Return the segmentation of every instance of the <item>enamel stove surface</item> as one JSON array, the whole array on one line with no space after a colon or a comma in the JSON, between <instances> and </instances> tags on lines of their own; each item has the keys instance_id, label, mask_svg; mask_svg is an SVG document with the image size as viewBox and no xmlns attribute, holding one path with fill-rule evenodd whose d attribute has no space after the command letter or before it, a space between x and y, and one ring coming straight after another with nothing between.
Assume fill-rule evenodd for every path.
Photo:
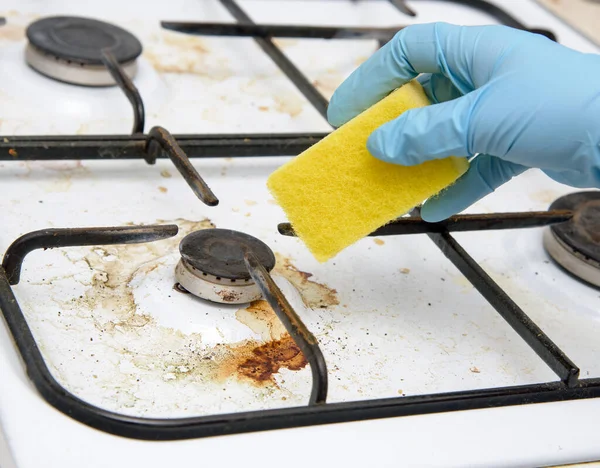
<instances>
[{"instance_id":1,"label":"enamel stove surface","mask_svg":"<svg viewBox=\"0 0 600 468\"><path fill-rule=\"evenodd\" d=\"M310 370L301 360L279 324L260 300L250 305L214 304L174 290L180 241L191 232L217 227L246 233L270 245L277 259L272 276L320 343L330 370L330 403L555 381L556 377L424 235L363 239L327 265L317 264L296 239L279 236L275 226L286 218L266 192L265 179L288 158L194 159L193 163L220 199L218 208L202 205L167 159L149 167L141 161L3 162L0 173L5 194L0 200L5 224L0 237L2 253L20 235L41 228L175 223L181 229L176 238L132 246L75 247L30 253L15 292L53 376L72 393L94 405L129 416L173 418L306 405L310 391ZM136 466L159 467L196 460L226 466L263 466L257 447L268 448L268 458L289 467L304 466L312 456L318 466L511 466L559 464L600 458L597 430L598 399L404 417L181 441L153 443L113 436L78 423L49 406L31 386L5 327L0 325L0 464L3 468ZM161 30L159 20L232 21L218 2L73 2L66 12L61 2L5 2L7 23L0 31L3 76L0 80L1 135L127 134L131 126L131 108L117 87L92 89L64 84L38 74L25 64L25 27L35 19L57 15L85 16L120 26L135 35L144 47L135 80L146 105L147 128L160 124L174 133L281 132L323 132L331 128L250 39L193 37ZM582 377L600 377L600 293L557 268L543 248L543 228L517 231L458 233L455 237L518 304L581 368ZM438 20L467 24L494 23L487 15L447 2L409 2L419 17L406 17L385 2L239 1L255 20L267 23L327 24L384 26ZM277 42L325 96L377 47L374 41L287 40ZM561 196L575 191L532 170L471 208L470 212L545 210ZM589 53L598 49L530 1L497 2L528 25L552 29L562 43ZM256 379L244 372L247 360L272 349L276 343L283 358L276 372L269 368Z\"/></svg>"}]
</instances>

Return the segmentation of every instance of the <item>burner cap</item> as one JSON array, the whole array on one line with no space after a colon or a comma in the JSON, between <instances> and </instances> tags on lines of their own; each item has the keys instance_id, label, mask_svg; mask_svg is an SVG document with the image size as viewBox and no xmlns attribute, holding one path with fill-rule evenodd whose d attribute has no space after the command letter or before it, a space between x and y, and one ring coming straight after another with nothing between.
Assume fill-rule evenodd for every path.
<instances>
[{"instance_id":1,"label":"burner cap","mask_svg":"<svg viewBox=\"0 0 600 468\"><path fill-rule=\"evenodd\" d=\"M554 260L574 275L597 286L600 286L600 191L588 191L569 194L558 199L550 205L550 210L570 210L575 213L571 221L551 226L544 240L546 249Z\"/></svg>"},{"instance_id":2,"label":"burner cap","mask_svg":"<svg viewBox=\"0 0 600 468\"><path fill-rule=\"evenodd\" d=\"M107 86L116 84L102 60L102 50L107 49L121 65L125 73L132 78L138 69L135 59L142 53L142 46L135 36L116 26L96 20L76 17L49 17L34 22L27 28L28 45L26 49L26 61L34 69L42 74L63 82L89 86Z\"/></svg>"},{"instance_id":3,"label":"burner cap","mask_svg":"<svg viewBox=\"0 0 600 468\"><path fill-rule=\"evenodd\" d=\"M223 229L205 229L190 233L180 242L180 255L185 262L201 272L219 278L234 280L248 280L250 276L244 262L244 255L247 250L251 251L268 271L272 270L275 265L275 257L271 249L264 243L258 239L241 232Z\"/></svg>"},{"instance_id":4,"label":"burner cap","mask_svg":"<svg viewBox=\"0 0 600 468\"><path fill-rule=\"evenodd\" d=\"M142 53L142 46L137 38L127 31L111 24L87 18L58 16L45 18L34 22L27 29L27 36L30 44L43 53L48 54L60 59L86 65L103 65L101 51L106 48L114 55L118 62L125 63L136 59Z\"/></svg>"}]
</instances>

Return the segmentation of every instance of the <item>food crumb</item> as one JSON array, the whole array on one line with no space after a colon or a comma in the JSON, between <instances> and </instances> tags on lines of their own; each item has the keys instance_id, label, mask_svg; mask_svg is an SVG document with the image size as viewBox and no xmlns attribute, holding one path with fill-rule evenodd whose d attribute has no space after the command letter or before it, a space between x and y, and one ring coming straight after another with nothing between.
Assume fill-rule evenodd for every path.
<instances>
[{"instance_id":1,"label":"food crumb","mask_svg":"<svg viewBox=\"0 0 600 468\"><path fill-rule=\"evenodd\" d=\"M374 240L375 244L379 245L380 246L385 244L385 242L383 240L375 238Z\"/></svg>"},{"instance_id":2,"label":"food crumb","mask_svg":"<svg viewBox=\"0 0 600 468\"><path fill-rule=\"evenodd\" d=\"M260 106L258 107L259 111L264 112L268 111L269 109L269 107L267 106Z\"/></svg>"},{"instance_id":3,"label":"food crumb","mask_svg":"<svg viewBox=\"0 0 600 468\"><path fill-rule=\"evenodd\" d=\"M237 213L238 212L241 210L237 207L233 207L232 210L232 211Z\"/></svg>"},{"instance_id":4,"label":"food crumb","mask_svg":"<svg viewBox=\"0 0 600 468\"><path fill-rule=\"evenodd\" d=\"M398 394L400 395L404 395L404 393L402 389L398 389Z\"/></svg>"},{"instance_id":5,"label":"food crumb","mask_svg":"<svg viewBox=\"0 0 600 468\"><path fill-rule=\"evenodd\" d=\"M253 206L257 204L257 202L253 200L245 200L245 204L248 206Z\"/></svg>"},{"instance_id":6,"label":"food crumb","mask_svg":"<svg viewBox=\"0 0 600 468\"><path fill-rule=\"evenodd\" d=\"M9 155L13 157L17 157L18 155L17 151L15 149L11 148L8 151Z\"/></svg>"},{"instance_id":7,"label":"food crumb","mask_svg":"<svg viewBox=\"0 0 600 468\"><path fill-rule=\"evenodd\" d=\"M167 170L165 169L160 172L160 175L165 178L171 178L172 176L170 172Z\"/></svg>"},{"instance_id":8,"label":"food crumb","mask_svg":"<svg viewBox=\"0 0 600 468\"><path fill-rule=\"evenodd\" d=\"M471 367L470 370L473 373L480 373L480 370L476 367Z\"/></svg>"},{"instance_id":9,"label":"food crumb","mask_svg":"<svg viewBox=\"0 0 600 468\"><path fill-rule=\"evenodd\" d=\"M267 200L267 204L268 203L272 205L277 205L277 203L274 199L271 199Z\"/></svg>"},{"instance_id":10,"label":"food crumb","mask_svg":"<svg viewBox=\"0 0 600 468\"><path fill-rule=\"evenodd\" d=\"M159 186L158 189L161 193L167 193L168 189L167 188L163 186Z\"/></svg>"},{"instance_id":11,"label":"food crumb","mask_svg":"<svg viewBox=\"0 0 600 468\"><path fill-rule=\"evenodd\" d=\"M401 268L400 271L402 274L408 274L410 273L410 269L408 268Z\"/></svg>"},{"instance_id":12,"label":"food crumb","mask_svg":"<svg viewBox=\"0 0 600 468\"><path fill-rule=\"evenodd\" d=\"M249 217L252 215L250 214L252 213L248 212L243 216Z\"/></svg>"}]
</instances>

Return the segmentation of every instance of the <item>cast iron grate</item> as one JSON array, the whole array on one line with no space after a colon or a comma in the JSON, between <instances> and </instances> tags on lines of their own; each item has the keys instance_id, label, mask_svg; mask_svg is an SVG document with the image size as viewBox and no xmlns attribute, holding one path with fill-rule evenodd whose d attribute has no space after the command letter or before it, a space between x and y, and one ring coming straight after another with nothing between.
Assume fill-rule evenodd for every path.
<instances>
[{"instance_id":1,"label":"cast iron grate","mask_svg":"<svg viewBox=\"0 0 600 468\"><path fill-rule=\"evenodd\" d=\"M174 236L179 229L175 225L43 230L24 235L9 246L0 269L0 308L25 364L28 375L41 395L54 407L82 423L106 432L126 437L151 440L175 440L256 431L440 412L600 397L600 378L579 379L579 369L483 270L452 236L449 232L528 228L570 222L573 212L556 210L543 212L456 216L443 223L426 223L414 211L412 217L402 218L376 231L375 235L427 234L443 253L554 372L560 380L547 383L340 403L327 403L327 368L317 341L303 323L267 272L249 251L244 260L249 273L309 362L312 374L312 392L307 406L177 419L155 419L127 416L94 406L78 398L60 385L51 375L10 286L19 283L21 266L27 253L35 249L85 245L100 245L150 242ZM114 58L105 52L103 61L133 106L134 126L132 136L41 136L7 137L0 140L0 160L143 159L151 165L158 158L170 158L199 198L210 207L216 205L218 200L187 158L273 156L296 155L322 138L327 134L272 134L172 135L160 126L144 134L144 106L139 92ZM394 32L388 28L354 28L264 25L255 24L234 0L219 0L239 22L234 24L164 22L164 27L192 34L251 36L322 115L326 115L327 101L272 41L271 37L373 38L385 43ZM458 3L486 12L505 25L521 29L527 28L499 7L481 0L454 0ZM402 0L388 0L404 14L415 15ZM294 235L290 225L282 224L278 228L283 235ZM554 39L550 31L528 29Z\"/></svg>"}]
</instances>

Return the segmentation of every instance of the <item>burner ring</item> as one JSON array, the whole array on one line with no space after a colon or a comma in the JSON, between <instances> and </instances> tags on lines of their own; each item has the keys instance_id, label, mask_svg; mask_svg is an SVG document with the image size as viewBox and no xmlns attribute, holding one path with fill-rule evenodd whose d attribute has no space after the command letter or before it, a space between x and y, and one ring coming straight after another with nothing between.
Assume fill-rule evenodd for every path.
<instances>
[{"instance_id":1,"label":"burner ring","mask_svg":"<svg viewBox=\"0 0 600 468\"><path fill-rule=\"evenodd\" d=\"M182 240L179 247L181 256L185 263L207 276L213 276L217 281L226 280L232 282L250 280L250 276L244 261L245 251L251 251L268 272L275 267L275 257L271 249L264 243L258 239L242 232L224 229L205 229L190 233Z\"/></svg>"},{"instance_id":2,"label":"burner ring","mask_svg":"<svg viewBox=\"0 0 600 468\"><path fill-rule=\"evenodd\" d=\"M119 63L133 62L142 52L142 45L136 37L124 29L101 21L79 17L57 16L40 19L30 24L26 32L30 45L42 54L49 55L57 59L80 65L103 66L102 57L102 50L107 48Z\"/></svg>"},{"instance_id":3,"label":"burner ring","mask_svg":"<svg viewBox=\"0 0 600 468\"><path fill-rule=\"evenodd\" d=\"M569 194L558 199L551 204L550 210L570 210L574 212L573 218L568 222L551 226L547 231L544 237L544 246L552 258L560 265L574 275L593 285L600 287L600 191L588 191Z\"/></svg>"}]
</instances>

